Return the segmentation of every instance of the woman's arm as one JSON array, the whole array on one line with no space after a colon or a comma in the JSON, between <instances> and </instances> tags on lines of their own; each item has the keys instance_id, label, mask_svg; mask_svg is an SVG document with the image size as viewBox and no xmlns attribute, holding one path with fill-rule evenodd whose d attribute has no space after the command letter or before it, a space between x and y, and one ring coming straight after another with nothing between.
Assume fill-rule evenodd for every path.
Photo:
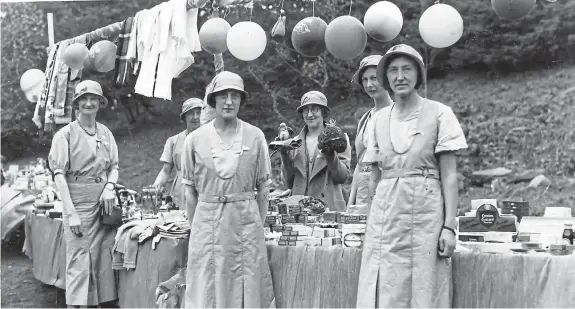
<instances>
[{"instance_id":1,"label":"woman's arm","mask_svg":"<svg viewBox=\"0 0 575 309\"><path fill-rule=\"evenodd\" d=\"M152 186L160 186L164 184L168 179L171 173L173 168L173 164L168 163L164 163L162 168L155 181Z\"/></svg>"},{"instance_id":2,"label":"woman's arm","mask_svg":"<svg viewBox=\"0 0 575 309\"><path fill-rule=\"evenodd\" d=\"M331 155L326 155L327 166L334 184L345 184L348 178L350 173L351 153L351 147L346 133L346 141L347 145L346 150L342 153L335 154L335 152Z\"/></svg>"},{"instance_id":3,"label":"woman's arm","mask_svg":"<svg viewBox=\"0 0 575 309\"><path fill-rule=\"evenodd\" d=\"M282 150L281 155L281 159L282 175L285 186L286 185L287 189L292 189L293 187L295 176L295 167L289 151L288 151L283 152Z\"/></svg>"},{"instance_id":4,"label":"woman's arm","mask_svg":"<svg viewBox=\"0 0 575 309\"><path fill-rule=\"evenodd\" d=\"M63 204L64 215L72 217L77 217L78 215L74 207L66 180L64 174L59 173L54 176L55 185Z\"/></svg>"},{"instance_id":5,"label":"woman's arm","mask_svg":"<svg viewBox=\"0 0 575 309\"><path fill-rule=\"evenodd\" d=\"M377 186L380 180L381 176L381 172L379 168L377 163L373 163L372 165L371 163L371 170L370 179L368 185L368 195L369 203L370 205L374 197L376 192Z\"/></svg>"},{"instance_id":6,"label":"woman's arm","mask_svg":"<svg viewBox=\"0 0 575 309\"><path fill-rule=\"evenodd\" d=\"M195 187L195 186L185 183L184 186L184 191L186 203L187 213L188 218L190 226L192 225L193 219L198 201L198 193Z\"/></svg>"},{"instance_id":7,"label":"woman's arm","mask_svg":"<svg viewBox=\"0 0 575 309\"><path fill-rule=\"evenodd\" d=\"M442 191L444 199L445 215L445 221L444 225L452 229L456 229L456 220L458 204L458 182L456 168L456 157L455 152L443 152L439 154L439 165L441 181Z\"/></svg>"},{"instance_id":8,"label":"woman's arm","mask_svg":"<svg viewBox=\"0 0 575 309\"><path fill-rule=\"evenodd\" d=\"M270 193L269 186L269 182L265 181L267 182L264 182L260 183L257 189L257 198L256 198L258 205L262 221L262 225L265 221L269 204L269 197Z\"/></svg>"}]
</instances>

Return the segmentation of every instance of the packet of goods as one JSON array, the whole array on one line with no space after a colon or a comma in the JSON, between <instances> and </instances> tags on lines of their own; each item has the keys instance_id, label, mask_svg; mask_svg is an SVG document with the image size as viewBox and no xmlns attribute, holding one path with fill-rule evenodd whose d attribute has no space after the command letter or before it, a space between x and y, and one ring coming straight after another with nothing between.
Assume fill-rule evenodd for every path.
<instances>
[{"instance_id":1,"label":"packet of goods","mask_svg":"<svg viewBox=\"0 0 575 309\"><path fill-rule=\"evenodd\" d=\"M361 248L365 239L366 224L342 224L341 233L341 240L342 246L347 247L352 247Z\"/></svg>"}]
</instances>

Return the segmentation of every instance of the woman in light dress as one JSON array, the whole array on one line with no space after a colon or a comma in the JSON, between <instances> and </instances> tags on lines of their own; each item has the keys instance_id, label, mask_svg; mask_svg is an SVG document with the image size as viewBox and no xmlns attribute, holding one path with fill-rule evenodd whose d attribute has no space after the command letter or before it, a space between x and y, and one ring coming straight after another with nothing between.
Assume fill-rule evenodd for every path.
<instances>
[{"instance_id":1,"label":"woman in light dress","mask_svg":"<svg viewBox=\"0 0 575 309\"><path fill-rule=\"evenodd\" d=\"M99 108L107 106L108 102L103 95L101 86L95 81L86 80L77 85L73 100L73 106L78 116L76 120L62 128L54 135L48 161L54 175L55 183L63 202L63 234L66 246L66 302L69 307L94 306L108 307L113 305L112 301L117 300L117 289L115 277L112 267L112 251L116 229L100 224L100 202L104 203L105 211L109 213L116 200L115 187L119 176L118 149L113 135L107 127L95 120Z\"/></svg>"},{"instance_id":2,"label":"woman in light dress","mask_svg":"<svg viewBox=\"0 0 575 309\"><path fill-rule=\"evenodd\" d=\"M186 123L186 129L183 131L167 139L160 161L163 162L163 166L153 185L159 190L169 178L174 168L176 171L176 176L173 181L169 193L176 205L181 209L185 209L184 195L183 188L181 181L181 158L183 146L186 136L200 126L200 115L203 104L203 100L198 98L190 98L183 103L180 118L181 121Z\"/></svg>"},{"instance_id":3,"label":"woman in light dress","mask_svg":"<svg viewBox=\"0 0 575 309\"><path fill-rule=\"evenodd\" d=\"M381 110L375 117L372 128L369 133L368 147L362 162L372 165L372 176L370 180L370 194L374 194L368 219L359 280L357 308L451 307L451 271L450 258L455 248L456 211L458 204L458 191L456 169L456 151L467 148L466 140L460 125L451 108L441 103L421 97L416 91L426 83L426 72L421 55L412 47L403 44L392 47L384 56L377 67L377 79L395 98L394 104Z\"/></svg>"},{"instance_id":4,"label":"woman in light dress","mask_svg":"<svg viewBox=\"0 0 575 309\"><path fill-rule=\"evenodd\" d=\"M185 187L187 210L191 228L186 283L185 308L264 308L275 307L274 293L267 255L263 226L268 208L269 188L271 181L271 166L266 138L260 129L239 119L237 115L241 105L246 104L246 94L241 76L224 70L213 78L211 91L207 96L207 103L215 108L216 116L214 120L202 126L186 137L182 158L182 182Z\"/></svg>"},{"instance_id":5,"label":"woman in light dress","mask_svg":"<svg viewBox=\"0 0 575 309\"><path fill-rule=\"evenodd\" d=\"M352 205L370 205L368 190L368 185L371 173L371 165L362 163L363 157L367 148L367 128L371 126L374 115L383 108L393 103L387 91L378 83L376 74L377 66L382 58L382 55L371 55L366 57L361 61L358 69L353 76L352 81L356 86L361 88L374 102L374 106L361 117L359 121L355 140L355 144L357 159L357 163L354 171L348 204L348 207Z\"/></svg>"}]
</instances>

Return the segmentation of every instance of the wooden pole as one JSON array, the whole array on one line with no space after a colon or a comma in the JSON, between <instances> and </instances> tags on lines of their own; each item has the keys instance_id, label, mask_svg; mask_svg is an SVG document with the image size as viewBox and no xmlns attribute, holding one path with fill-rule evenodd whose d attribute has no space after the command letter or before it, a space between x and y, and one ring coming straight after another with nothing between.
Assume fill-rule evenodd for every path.
<instances>
[{"instance_id":1,"label":"wooden pole","mask_svg":"<svg viewBox=\"0 0 575 309\"><path fill-rule=\"evenodd\" d=\"M53 17L53 13L47 13L48 34L49 41L49 45L50 47L54 45L54 30Z\"/></svg>"}]
</instances>

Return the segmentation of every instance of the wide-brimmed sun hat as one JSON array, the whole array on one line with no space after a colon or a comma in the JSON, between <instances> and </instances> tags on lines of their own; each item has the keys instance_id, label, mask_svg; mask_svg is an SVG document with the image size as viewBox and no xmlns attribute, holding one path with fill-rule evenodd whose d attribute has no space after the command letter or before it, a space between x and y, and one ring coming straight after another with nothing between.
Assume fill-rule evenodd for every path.
<instances>
[{"instance_id":1,"label":"wide-brimmed sun hat","mask_svg":"<svg viewBox=\"0 0 575 309\"><path fill-rule=\"evenodd\" d=\"M388 92L392 92L386 73L389 62L390 57L397 55L402 55L408 57L416 62L419 68L418 79L414 88L417 89L422 85L426 85L426 69L423 60L422 56L412 47L408 45L404 44L400 44L392 47L388 50L379 63L377 69L377 77L378 81Z\"/></svg>"},{"instance_id":2,"label":"wide-brimmed sun hat","mask_svg":"<svg viewBox=\"0 0 575 309\"><path fill-rule=\"evenodd\" d=\"M100 97L101 101L101 107L106 107L108 104L108 100L103 94L102 87L98 82L90 80L84 80L76 86L72 103L75 103L78 99L87 94L92 94Z\"/></svg>"}]
</instances>

